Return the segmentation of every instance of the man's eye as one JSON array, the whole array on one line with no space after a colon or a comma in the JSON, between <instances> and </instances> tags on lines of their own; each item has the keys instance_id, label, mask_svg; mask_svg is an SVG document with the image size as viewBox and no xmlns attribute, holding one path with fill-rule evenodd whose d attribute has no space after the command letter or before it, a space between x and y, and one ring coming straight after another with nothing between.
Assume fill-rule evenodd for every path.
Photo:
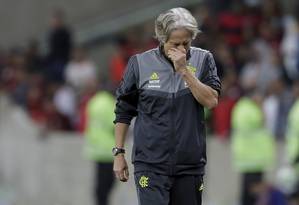
<instances>
[{"instance_id":1,"label":"man's eye","mask_svg":"<svg viewBox=\"0 0 299 205\"><path fill-rule=\"evenodd\" d=\"M174 44L175 47L177 47L181 44L176 44L178 43Z\"/></svg>"}]
</instances>

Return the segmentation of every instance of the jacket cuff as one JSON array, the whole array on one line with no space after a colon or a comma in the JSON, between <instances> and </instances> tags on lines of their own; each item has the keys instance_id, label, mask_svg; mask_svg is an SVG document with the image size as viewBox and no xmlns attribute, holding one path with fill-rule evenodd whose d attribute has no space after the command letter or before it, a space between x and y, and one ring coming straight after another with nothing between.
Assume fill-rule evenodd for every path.
<instances>
[{"instance_id":1,"label":"jacket cuff","mask_svg":"<svg viewBox=\"0 0 299 205\"><path fill-rule=\"evenodd\" d=\"M116 116L116 118L113 122L114 124L118 123L122 123L130 125L131 123L132 117L130 116Z\"/></svg>"}]
</instances>

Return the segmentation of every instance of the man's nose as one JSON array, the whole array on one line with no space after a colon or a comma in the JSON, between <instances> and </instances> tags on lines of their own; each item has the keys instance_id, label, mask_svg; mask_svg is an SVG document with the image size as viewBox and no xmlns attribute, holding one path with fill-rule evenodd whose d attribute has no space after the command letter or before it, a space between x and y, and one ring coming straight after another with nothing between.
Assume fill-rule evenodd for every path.
<instances>
[{"instance_id":1,"label":"man's nose","mask_svg":"<svg viewBox=\"0 0 299 205\"><path fill-rule=\"evenodd\" d=\"M185 49L184 45L180 45L176 48L179 50L185 53L186 53L186 49Z\"/></svg>"}]
</instances>

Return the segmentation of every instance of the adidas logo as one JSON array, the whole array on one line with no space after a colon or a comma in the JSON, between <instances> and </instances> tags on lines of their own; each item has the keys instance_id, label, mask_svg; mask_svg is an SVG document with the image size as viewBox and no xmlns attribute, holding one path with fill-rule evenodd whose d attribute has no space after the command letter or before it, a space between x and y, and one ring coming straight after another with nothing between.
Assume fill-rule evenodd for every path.
<instances>
[{"instance_id":1,"label":"adidas logo","mask_svg":"<svg viewBox=\"0 0 299 205\"><path fill-rule=\"evenodd\" d=\"M158 74L155 72L153 72L150 77L149 84L148 83L148 88L159 88L161 87L160 82L160 80Z\"/></svg>"}]
</instances>

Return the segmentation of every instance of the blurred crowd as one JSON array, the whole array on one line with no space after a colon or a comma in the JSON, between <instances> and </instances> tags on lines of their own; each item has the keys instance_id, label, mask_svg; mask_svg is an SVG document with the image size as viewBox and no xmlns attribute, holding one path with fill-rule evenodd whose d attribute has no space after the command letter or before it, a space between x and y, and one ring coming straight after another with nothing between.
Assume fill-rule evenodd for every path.
<instances>
[{"instance_id":1,"label":"blurred crowd","mask_svg":"<svg viewBox=\"0 0 299 205\"><path fill-rule=\"evenodd\" d=\"M66 24L65 15L63 11L59 9L53 12L49 22L49 30L46 43L47 51L44 55L40 48L40 42L34 39L27 42L27 46L15 46L7 50L0 49L0 91L9 95L14 103L23 107L34 121L46 131L57 130L83 132L86 126L86 106L89 100L99 89L104 87L113 93L121 79L128 60L131 55L138 53L157 46L157 41L150 37L153 35L148 36L142 40L139 37L135 39L141 32L146 33L142 27L135 27L112 37L111 44L117 44L116 48L109 61L109 65L97 65L88 55L88 46L75 44L71 28ZM105 68L109 74L109 79L104 79L99 70Z\"/></svg>"},{"instance_id":2,"label":"blurred crowd","mask_svg":"<svg viewBox=\"0 0 299 205\"><path fill-rule=\"evenodd\" d=\"M298 16L283 11L279 1L266 0L260 1L226 1L218 2L217 7L208 3L203 3L189 8L200 24L200 30L202 31L193 43L194 46L210 50L214 55L219 75L222 80L223 87L218 107L211 112L209 116L210 130L214 135L224 140L229 137L231 128L231 111L237 101L243 94L244 90L256 88L264 95L263 107L267 126L278 139L284 139L288 112L294 100L292 85L299 77L299 42ZM42 55L39 48L39 42L31 39L26 47L14 47L9 50L0 50L0 89L10 95L13 100L24 108L35 122L52 130L68 130L83 131L85 121L84 108L89 98L95 93L99 86L104 84L113 92L120 81L129 57L139 52L158 46L158 42L154 38L153 20L130 28L110 38L117 47L116 51L112 54L108 66L98 65L87 55L88 48L73 43L73 35L71 30L65 23L64 11L58 10L51 15L50 26L47 38L47 53ZM100 83L99 69L104 69L109 73L109 78Z\"/></svg>"},{"instance_id":3,"label":"blurred crowd","mask_svg":"<svg viewBox=\"0 0 299 205\"><path fill-rule=\"evenodd\" d=\"M196 41L195 45L212 51L214 55L219 74L222 80L222 92L218 107L212 111L211 121L212 131L216 136L226 140L230 133L231 111L238 99L248 90L258 90L263 96L262 106L264 111L266 125L277 139L284 139L286 128L286 123L288 112L294 101L294 96L292 92L292 83L298 80L299 66L298 60L299 50L299 46L298 39L299 35L298 16L284 13L279 1L265 0L263 1L252 1L256 4L250 4L251 1L239 2L230 5L229 10L220 10L216 15L208 6L202 6L194 10L194 14L201 20L201 28L203 32Z\"/></svg>"},{"instance_id":4,"label":"blurred crowd","mask_svg":"<svg viewBox=\"0 0 299 205\"><path fill-rule=\"evenodd\" d=\"M285 11L279 0L223 0L214 5L208 1L189 8L200 24L201 34L194 40L193 46L209 50L213 53L222 83L222 89L218 107L208 113L209 132L224 141L230 138L232 112L237 102L248 92L253 90L262 96L260 103L264 117L265 126L277 140L284 140L286 136L289 112L298 96L299 76L299 11L294 6L294 11ZM98 90L105 87L113 93L120 81L129 57L135 54L158 46L158 42L153 38L154 34L153 20L138 25L116 34L109 38L116 47L115 52L111 55L108 66L98 65L88 56L88 47L74 44L72 31L65 22L64 11L58 10L51 15L50 26L47 38L47 51L44 55L40 50L38 41L34 40L29 41L27 47L14 47L8 50L0 50L0 91L10 96L13 102L25 109L34 122L48 130L84 131L86 121L86 106L88 101ZM103 79L100 75L99 69L104 69L109 75L109 79Z\"/></svg>"}]
</instances>

